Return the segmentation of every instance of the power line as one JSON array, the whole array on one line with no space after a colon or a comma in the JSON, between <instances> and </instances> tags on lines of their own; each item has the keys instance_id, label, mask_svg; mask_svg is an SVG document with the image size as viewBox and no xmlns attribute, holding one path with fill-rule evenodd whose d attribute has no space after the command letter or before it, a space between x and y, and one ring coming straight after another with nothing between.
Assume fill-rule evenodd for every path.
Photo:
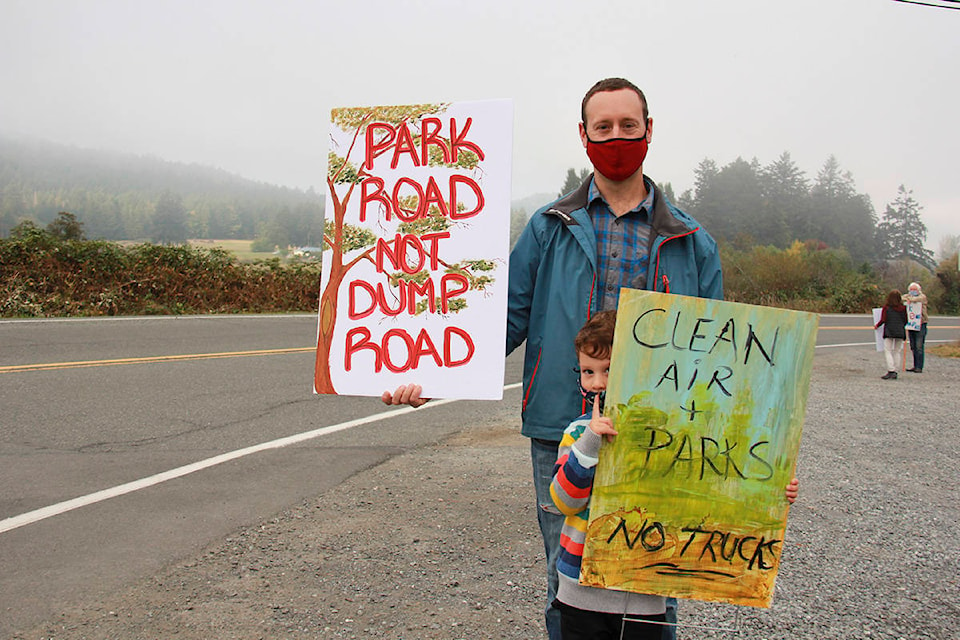
<instances>
[{"instance_id":1,"label":"power line","mask_svg":"<svg viewBox=\"0 0 960 640\"><path fill-rule=\"evenodd\" d=\"M960 0L937 0L934 2L925 2L918 0L892 0L898 2L945 9L960 10Z\"/></svg>"}]
</instances>

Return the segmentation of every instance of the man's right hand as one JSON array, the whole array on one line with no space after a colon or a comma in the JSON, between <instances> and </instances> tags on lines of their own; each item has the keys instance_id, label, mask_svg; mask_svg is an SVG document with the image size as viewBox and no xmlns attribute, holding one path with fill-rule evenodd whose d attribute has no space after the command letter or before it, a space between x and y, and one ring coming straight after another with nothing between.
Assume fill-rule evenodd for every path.
<instances>
[{"instance_id":1,"label":"man's right hand","mask_svg":"<svg viewBox=\"0 0 960 640\"><path fill-rule=\"evenodd\" d=\"M429 402L430 398L421 398L422 386L414 384L400 385L393 393L386 391L382 394L381 398L384 403L388 405L407 405L417 408Z\"/></svg>"}]
</instances>

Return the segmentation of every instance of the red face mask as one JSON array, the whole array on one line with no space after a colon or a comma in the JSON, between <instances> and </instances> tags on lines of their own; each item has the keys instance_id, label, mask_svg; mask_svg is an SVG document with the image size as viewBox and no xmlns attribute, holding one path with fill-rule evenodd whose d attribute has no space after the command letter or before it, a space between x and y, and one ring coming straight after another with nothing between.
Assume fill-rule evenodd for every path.
<instances>
[{"instance_id":1,"label":"red face mask","mask_svg":"<svg viewBox=\"0 0 960 640\"><path fill-rule=\"evenodd\" d=\"M633 175L643 164L648 148L646 136L633 139L617 138L599 142L594 142L588 138L586 150L587 154L595 168L605 177L613 181L618 182L625 180Z\"/></svg>"}]
</instances>

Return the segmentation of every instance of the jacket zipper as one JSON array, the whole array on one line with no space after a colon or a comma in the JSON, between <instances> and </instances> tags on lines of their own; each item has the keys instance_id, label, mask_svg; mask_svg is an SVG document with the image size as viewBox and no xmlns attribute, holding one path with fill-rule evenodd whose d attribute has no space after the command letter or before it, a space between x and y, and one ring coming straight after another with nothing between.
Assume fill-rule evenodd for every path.
<instances>
[{"instance_id":1,"label":"jacket zipper","mask_svg":"<svg viewBox=\"0 0 960 640\"><path fill-rule=\"evenodd\" d=\"M664 289L663 293L670 293L669 280L666 274L660 274L659 271L660 254L663 246L669 241L687 236L699 231L700 227L677 235L666 238L661 243L657 249L656 261L654 277L654 286L655 288L658 275L662 278L662 282Z\"/></svg>"}]
</instances>

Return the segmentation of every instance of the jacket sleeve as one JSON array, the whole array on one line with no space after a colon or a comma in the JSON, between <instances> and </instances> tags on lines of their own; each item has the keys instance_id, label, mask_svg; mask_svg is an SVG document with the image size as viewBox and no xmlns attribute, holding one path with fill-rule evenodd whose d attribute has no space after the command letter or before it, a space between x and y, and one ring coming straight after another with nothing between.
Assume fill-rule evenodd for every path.
<instances>
[{"instance_id":1,"label":"jacket sleeve","mask_svg":"<svg viewBox=\"0 0 960 640\"><path fill-rule=\"evenodd\" d=\"M702 244L708 245L699 252L697 263L699 284L699 297L721 300L724 299L722 272L719 250L713 238L707 234ZM709 244L705 240L709 238Z\"/></svg>"},{"instance_id":2,"label":"jacket sleeve","mask_svg":"<svg viewBox=\"0 0 960 640\"><path fill-rule=\"evenodd\" d=\"M582 419L573 423L565 432L558 451L558 457L550 490L551 496L558 509L565 515L574 515L584 510L588 505L592 491L592 487L602 438L587 427L589 422ZM579 431L579 437L575 435Z\"/></svg>"},{"instance_id":3,"label":"jacket sleeve","mask_svg":"<svg viewBox=\"0 0 960 640\"><path fill-rule=\"evenodd\" d=\"M534 226L534 219L531 218L510 254L509 267L508 302L506 340L506 354L508 355L527 338L531 309L540 257L540 245Z\"/></svg>"}]
</instances>

